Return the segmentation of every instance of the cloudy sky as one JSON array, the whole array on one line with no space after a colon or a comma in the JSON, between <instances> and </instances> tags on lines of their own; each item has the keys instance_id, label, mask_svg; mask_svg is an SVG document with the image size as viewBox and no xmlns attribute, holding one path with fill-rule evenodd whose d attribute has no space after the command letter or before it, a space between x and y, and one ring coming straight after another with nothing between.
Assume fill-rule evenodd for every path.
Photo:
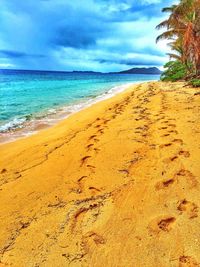
<instances>
[{"instance_id":1,"label":"cloudy sky","mask_svg":"<svg viewBox=\"0 0 200 267\"><path fill-rule=\"evenodd\" d=\"M167 60L166 53L166 46L165 41L155 45L155 39L159 32L155 30L155 26L166 17L161 12L162 7L170 5L175 2L172 0L1 0L0 17L0 68L32 69L45 70L80 70L107 71L115 71L127 69L133 67L154 66L161 67Z\"/></svg>"}]
</instances>

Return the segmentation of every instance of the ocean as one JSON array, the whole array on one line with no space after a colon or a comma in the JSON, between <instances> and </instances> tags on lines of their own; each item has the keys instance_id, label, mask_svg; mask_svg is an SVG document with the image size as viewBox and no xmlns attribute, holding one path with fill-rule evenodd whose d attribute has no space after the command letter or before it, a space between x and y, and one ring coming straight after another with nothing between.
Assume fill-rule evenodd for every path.
<instances>
[{"instance_id":1,"label":"ocean","mask_svg":"<svg viewBox=\"0 0 200 267\"><path fill-rule=\"evenodd\" d=\"M40 71L0 70L0 135L12 136L14 139L19 133L18 129L26 129L26 131L21 131L21 134L26 135L30 134L35 131L46 126L49 126L73 113L102 99L107 98L122 90L130 84L140 82L159 79L159 75L110 74L82 73L76 73Z\"/></svg>"}]
</instances>

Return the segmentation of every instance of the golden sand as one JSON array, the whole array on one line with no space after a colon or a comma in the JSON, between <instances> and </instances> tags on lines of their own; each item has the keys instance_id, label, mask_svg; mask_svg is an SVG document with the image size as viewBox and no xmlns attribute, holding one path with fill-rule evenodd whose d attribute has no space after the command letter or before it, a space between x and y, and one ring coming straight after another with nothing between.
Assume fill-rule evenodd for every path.
<instances>
[{"instance_id":1,"label":"golden sand","mask_svg":"<svg viewBox=\"0 0 200 267\"><path fill-rule=\"evenodd\" d=\"M200 96L195 94L198 90L187 87L182 83L173 84L169 83L153 82L134 86L112 98L101 102L74 115L55 126L30 137L0 146L0 244L1 266L34 267L86 266L91 267L118 267L195 267L200 266L200 121Z\"/></svg>"}]
</instances>

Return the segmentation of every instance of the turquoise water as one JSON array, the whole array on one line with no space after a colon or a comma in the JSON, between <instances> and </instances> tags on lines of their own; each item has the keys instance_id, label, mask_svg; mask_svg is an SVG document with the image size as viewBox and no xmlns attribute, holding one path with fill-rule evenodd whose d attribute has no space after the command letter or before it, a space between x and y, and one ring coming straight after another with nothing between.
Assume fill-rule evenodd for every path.
<instances>
[{"instance_id":1,"label":"turquoise water","mask_svg":"<svg viewBox=\"0 0 200 267\"><path fill-rule=\"evenodd\" d=\"M71 110L69 111L73 111L73 105L77 107L77 105L86 102L90 99L94 99L98 96L107 92L112 88L117 86L119 87L124 84L150 80L158 80L159 76L155 75L107 74L97 74L54 72L28 71L22 71L0 70L0 132L5 132L22 126L27 121L40 119L49 115L54 114L66 107L70 106Z\"/></svg>"}]
</instances>

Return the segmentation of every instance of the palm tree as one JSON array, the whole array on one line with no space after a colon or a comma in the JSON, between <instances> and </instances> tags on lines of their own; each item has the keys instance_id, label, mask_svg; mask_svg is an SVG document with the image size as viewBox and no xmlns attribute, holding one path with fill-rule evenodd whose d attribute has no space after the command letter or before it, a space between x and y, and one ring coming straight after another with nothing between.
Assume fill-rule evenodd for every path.
<instances>
[{"instance_id":1,"label":"palm tree","mask_svg":"<svg viewBox=\"0 0 200 267\"><path fill-rule=\"evenodd\" d=\"M170 14L168 19L160 23L156 28L159 29L164 28L168 29L156 38L157 42L163 39L167 39L171 41L169 44L172 47L170 48L176 52L174 53L169 53L170 58L174 58L180 61L188 66L193 63L196 74L199 75L200 73L200 0L181 0L179 4L171 6L172 7L163 8L161 12L169 12Z\"/></svg>"},{"instance_id":2,"label":"palm tree","mask_svg":"<svg viewBox=\"0 0 200 267\"><path fill-rule=\"evenodd\" d=\"M198 0L186 0L182 3L180 4L184 7L185 17L185 29L183 37L183 46L186 56L194 65L195 71L197 75L200 74L200 17L199 19L200 13L200 1Z\"/></svg>"},{"instance_id":3,"label":"palm tree","mask_svg":"<svg viewBox=\"0 0 200 267\"><path fill-rule=\"evenodd\" d=\"M195 55L196 61L197 75L200 76L200 2L199 5L197 9L196 10L196 23L194 29L196 37L195 40L196 40L195 44L196 50L196 57Z\"/></svg>"},{"instance_id":4,"label":"palm tree","mask_svg":"<svg viewBox=\"0 0 200 267\"><path fill-rule=\"evenodd\" d=\"M164 32L156 38L156 42L157 42L164 39L171 39L175 36L177 36L177 20L175 15L175 11L177 7L177 5L174 5L170 7L163 8L162 11L163 12L171 13L168 19L167 19L163 21L159 24L156 27L157 30L159 30L163 28L167 28L167 31Z\"/></svg>"},{"instance_id":5,"label":"palm tree","mask_svg":"<svg viewBox=\"0 0 200 267\"><path fill-rule=\"evenodd\" d=\"M182 40L179 38L169 43L168 44L168 45L174 53L173 52L171 53L167 53L167 54L170 58L171 59L179 60L182 63L187 65L186 59L185 58L182 44Z\"/></svg>"}]
</instances>

